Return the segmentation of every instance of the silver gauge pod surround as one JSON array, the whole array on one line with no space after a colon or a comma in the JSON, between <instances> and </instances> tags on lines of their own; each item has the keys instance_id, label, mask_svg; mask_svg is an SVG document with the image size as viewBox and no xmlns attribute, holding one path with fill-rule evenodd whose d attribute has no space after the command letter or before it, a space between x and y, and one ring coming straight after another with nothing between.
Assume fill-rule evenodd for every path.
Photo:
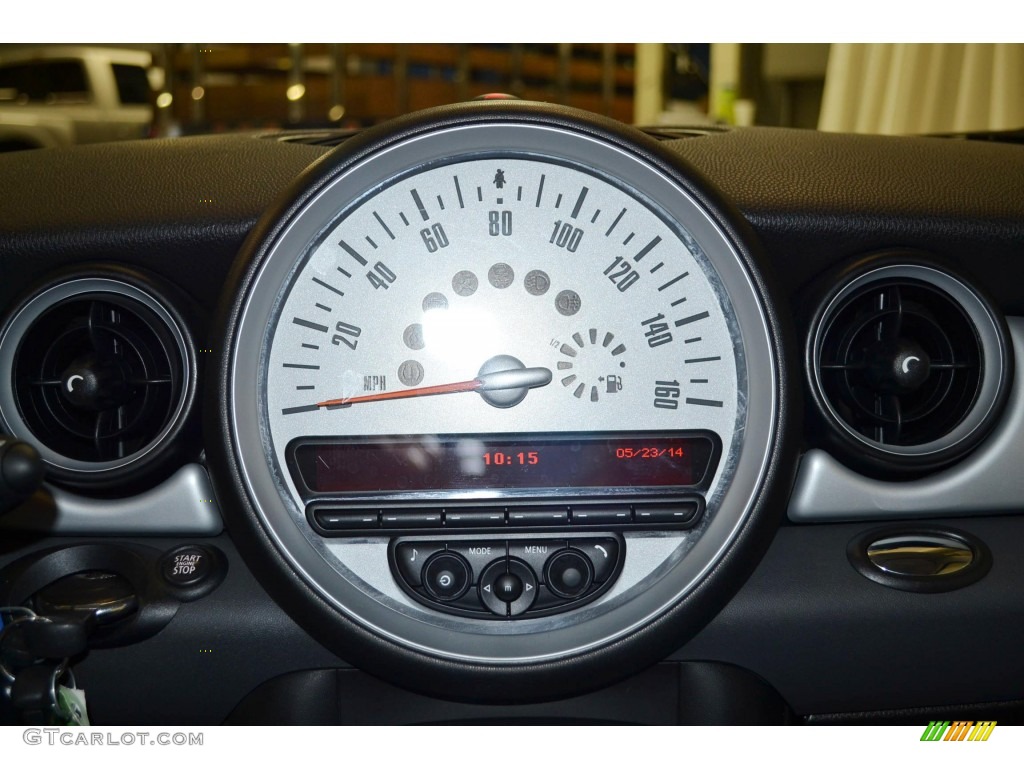
<instances>
[{"instance_id":1,"label":"silver gauge pod surround","mask_svg":"<svg viewBox=\"0 0 1024 768\"><path fill-rule=\"evenodd\" d=\"M209 447L212 475L233 531L254 570L299 623L345 658L400 684L441 696L494 701L552 697L606 684L663 658L704 625L743 582L774 533L795 457L786 326L779 322L755 259L753 237L729 206L663 146L629 128L585 113L530 103L477 103L426 111L361 134L309 169L255 229L235 266L218 321L227 341L208 394L207 433L224 435L224 443ZM410 600L397 586L387 561L388 529L342 540L323 538L306 520L307 489L289 462L288 445L304 437L386 440L391 436L577 435L645 432L709 428L720 437L724 450L706 485L707 507L699 525L686 532L626 534L626 561L615 586L594 603L554 616L493 621L446 615ZM513 506L522 499L624 497L638 489L566 483L541 489L523 480L452 488L405 484L396 476L395 485L353 495L327 480L336 502L370 505L407 498L442 509L452 499ZM478 392L480 363L504 355L551 376L532 376L527 395L496 405ZM487 537L440 529L435 535L465 543ZM524 535L505 528L488 536L518 541Z\"/></svg>"},{"instance_id":2,"label":"silver gauge pod surround","mask_svg":"<svg viewBox=\"0 0 1024 768\"><path fill-rule=\"evenodd\" d=\"M921 254L897 251L877 254L821 281L828 286L809 324L804 361L816 417L825 421L825 444L855 466L881 475L935 470L952 463L969 453L991 432L1009 395L1014 365L1005 319L983 292L966 279L935 260Z\"/></svg>"}]
</instances>

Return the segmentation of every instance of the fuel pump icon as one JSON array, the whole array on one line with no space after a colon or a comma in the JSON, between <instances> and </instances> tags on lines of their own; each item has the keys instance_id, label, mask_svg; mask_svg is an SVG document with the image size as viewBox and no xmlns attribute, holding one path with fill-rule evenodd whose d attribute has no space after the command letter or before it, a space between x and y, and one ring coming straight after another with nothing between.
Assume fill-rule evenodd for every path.
<instances>
[{"instance_id":1,"label":"fuel pump icon","mask_svg":"<svg viewBox=\"0 0 1024 768\"><path fill-rule=\"evenodd\" d=\"M617 375L610 375L606 377L606 393L611 394L616 393L622 390L623 386L622 379Z\"/></svg>"}]
</instances>

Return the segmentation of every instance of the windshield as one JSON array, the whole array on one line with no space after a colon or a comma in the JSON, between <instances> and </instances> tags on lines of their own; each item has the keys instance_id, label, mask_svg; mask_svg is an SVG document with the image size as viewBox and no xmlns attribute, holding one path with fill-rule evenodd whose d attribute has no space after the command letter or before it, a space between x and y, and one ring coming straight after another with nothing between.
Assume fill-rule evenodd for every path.
<instances>
[{"instance_id":1,"label":"windshield","mask_svg":"<svg viewBox=\"0 0 1024 768\"><path fill-rule=\"evenodd\" d=\"M497 93L575 107L646 127L686 126L691 127L768 126L885 134L938 134L1001 131L1024 127L1024 44L549 43L533 44L272 43L268 44L126 43L111 47L83 45L0 45L0 132L0 147L12 148L154 136L287 129L322 131L366 127L411 111ZM71 126L64 135L44 141L23 127L16 135L10 127L30 111L42 121L60 119ZM88 104L94 110L86 120L75 108Z\"/></svg>"}]
</instances>

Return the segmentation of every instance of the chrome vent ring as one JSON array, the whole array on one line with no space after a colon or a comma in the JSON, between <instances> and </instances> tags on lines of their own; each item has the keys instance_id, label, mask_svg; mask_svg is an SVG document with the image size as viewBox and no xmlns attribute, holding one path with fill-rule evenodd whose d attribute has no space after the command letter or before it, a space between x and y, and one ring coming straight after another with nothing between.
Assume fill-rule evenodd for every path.
<instances>
[{"instance_id":1,"label":"chrome vent ring","mask_svg":"<svg viewBox=\"0 0 1024 768\"><path fill-rule=\"evenodd\" d=\"M156 285L135 273L99 270L55 280L27 297L5 322L0 337L0 413L4 430L34 444L48 466L49 477L75 485L107 485L124 482L153 467L176 448L196 396L196 351L185 321Z\"/></svg>"},{"instance_id":2,"label":"chrome vent ring","mask_svg":"<svg viewBox=\"0 0 1024 768\"><path fill-rule=\"evenodd\" d=\"M955 460L975 447L989 432L1008 395L1012 366L1004 320L981 294L962 279L945 270L921 263L889 263L871 266L845 278L822 305L812 325L807 354L813 400L830 429L831 442L853 458L889 468L935 468Z\"/></svg>"}]
</instances>

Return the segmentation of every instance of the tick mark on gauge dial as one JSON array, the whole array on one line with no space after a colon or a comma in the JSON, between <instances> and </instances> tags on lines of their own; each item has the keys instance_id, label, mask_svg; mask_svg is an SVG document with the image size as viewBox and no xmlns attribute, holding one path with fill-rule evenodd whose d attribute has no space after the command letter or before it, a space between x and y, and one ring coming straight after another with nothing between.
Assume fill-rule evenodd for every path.
<instances>
[{"instance_id":1,"label":"tick mark on gauge dial","mask_svg":"<svg viewBox=\"0 0 1024 768\"><path fill-rule=\"evenodd\" d=\"M679 327L708 318L710 316L708 311L704 311L675 321L675 326Z\"/></svg>"},{"instance_id":2,"label":"tick mark on gauge dial","mask_svg":"<svg viewBox=\"0 0 1024 768\"><path fill-rule=\"evenodd\" d=\"M581 190L580 194L576 202L570 215L571 218L576 219L580 212L586 197L589 190L585 185Z\"/></svg>"},{"instance_id":3,"label":"tick mark on gauge dial","mask_svg":"<svg viewBox=\"0 0 1024 768\"><path fill-rule=\"evenodd\" d=\"M426 210L418 191L415 189L411 189L410 193L423 221L428 221L430 217Z\"/></svg>"},{"instance_id":4,"label":"tick mark on gauge dial","mask_svg":"<svg viewBox=\"0 0 1024 768\"><path fill-rule=\"evenodd\" d=\"M634 262L639 262L657 246L663 239L659 236L655 236L652 240L639 251L633 258Z\"/></svg>"},{"instance_id":5,"label":"tick mark on gauge dial","mask_svg":"<svg viewBox=\"0 0 1024 768\"><path fill-rule=\"evenodd\" d=\"M392 240L396 239L392 231L387 225L376 210L373 215L382 228L389 237Z\"/></svg>"},{"instance_id":6,"label":"tick mark on gauge dial","mask_svg":"<svg viewBox=\"0 0 1024 768\"><path fill-rule=\"evenodd\" d=\"M623 208L616 217L606 232L606 237L610 236L626 212L627 208Z\"/></svg>"},{"instance_id":7,"label":"tick mark on gauge dial","mask_svg":"<svg viewBox=\"0 0 1024 768\"><path fill-rule=\"evenodd\" d=\"M319 332L324 333L328 332L328 326L297 317L293 318L294 324Z\"/></svg>"},{"instance_id":8,"label":"tick mark on gauge dial","mask_svg":"<svg viewBox=\"0 0 1024 768\"><path fill-rule=\"evenodd\" d=\"M694 405L720 408L724 405L723 401L688 397L684 400L688 404Z\"/></svg>"},{"instance_id":9,"label":"tick mark on gauge dial","mask_svg":"<svg viewBox=\"0 0 1024 768\"><path fill-rule=\"evenodd\" d=\"M337 295L340 297L344 297L344 292L330 284L316 277L313 277L312 280L314 283L319 285Z\"/></svg>"}]
</instances>

